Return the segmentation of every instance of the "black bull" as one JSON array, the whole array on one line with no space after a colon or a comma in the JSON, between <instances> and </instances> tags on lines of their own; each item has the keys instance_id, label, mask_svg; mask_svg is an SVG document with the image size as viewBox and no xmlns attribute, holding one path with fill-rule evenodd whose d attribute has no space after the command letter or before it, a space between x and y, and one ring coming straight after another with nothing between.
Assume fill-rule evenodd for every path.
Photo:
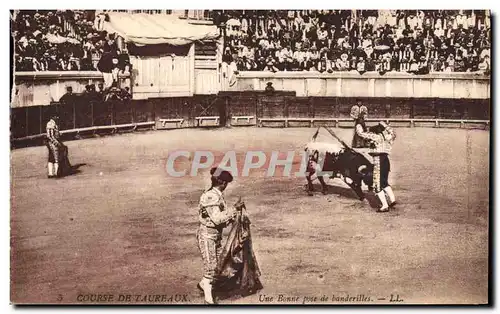
<instances>
[{"instance_id":1,"label":"black bull","mask_svg":"<svg viewBox=\"0 0 500 314\"><path fill-rule=\"evenodd\" d=\"M373 165L360 153L348 148L347 148L340 151L338 154L329 152L321 153L318 151L313 151L309 158L308 168L306 176L308 183L308 192L310 196L314 190L311 177L318 169L313 165L319 165L323 163L321 170L323 172L329 172L332 178L338 177L338 175L341 175L347 185L352 188L361 201L365 198L361 188L362 181L371 189L373 182ZM322 186L323 192L326 195L327 186L322 175L321 174L317 176ZM347 182L348 177L353 182Z\"/></svg>"}]
</instances>

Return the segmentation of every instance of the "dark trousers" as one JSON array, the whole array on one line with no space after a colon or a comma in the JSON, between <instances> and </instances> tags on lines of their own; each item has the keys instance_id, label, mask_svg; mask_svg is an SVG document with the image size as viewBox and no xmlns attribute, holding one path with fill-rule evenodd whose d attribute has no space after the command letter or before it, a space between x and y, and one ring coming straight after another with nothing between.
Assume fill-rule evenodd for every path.
<instances>
[{"instance_id":1,"label":"dark trousers","mask_svg":"<svg viewBox=\"0 0 500 314\"><path fill-rule=\"evenodd\" d=\"M382 190L388 186L389 186L388 180L390 169L390 162L388 154L381 154L380 157L380 186Z\"/></svg>"},{"instance_id":2,"label":"dark trousers","mask_svg":"<svg viewBox=\"0 0 500 314\"><path fill-rule=\"evenodd\" d=\"M390 163L389 159L388 154L384 153L371 153L374 162L373 179L373 185L375 192L379 192L385 188L389 186L388 180L390 169Z\"/></svg>"}]
</instances>

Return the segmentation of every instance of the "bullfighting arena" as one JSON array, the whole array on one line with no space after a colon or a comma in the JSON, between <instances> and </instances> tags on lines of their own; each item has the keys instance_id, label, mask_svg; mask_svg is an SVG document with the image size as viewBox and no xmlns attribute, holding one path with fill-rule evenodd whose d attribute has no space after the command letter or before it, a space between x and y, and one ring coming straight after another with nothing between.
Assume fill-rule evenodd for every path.
<instances>
[{"instance_id":1,"label":"bullfighting arena","mask_svg":"<svg viewBox=\"0 0 500 314\"><path fill-rule=\"evenodd\" d=\"M405 303L487 303L488 293L489 137L489 132L480 130L417 128L396 128L398 137L391 156L392 170L390 176L399 204L388 213L378 213L370 204L372 196L361 203L341 180L331 180L328 195L323 195L316 180L314 196L307 196L304 177L265 177L267 169L251 170L249 177L236 177L226 192L226 200L232 205L241 194L251 218L254 250L262 272L263 291L248 297L224 300L220 303L283 304L279 296L304 298L328 296L331 303L347 304L331 298L362 295L371 299L370 304L389 303L391 293ZM183 129L118 135L66 142L72 164L83 164L78 174L55 180L46 179L46 147L30 147L12 151L11 209L11 301L18 303L77 303L84 296L102 294L118 294L184 296L176 301L182 303L204 303L195 286L202 276L202 263L195 238L198 200L203 190L209 186L208 170L203 170L199 176L176 178L166 175L165 164L169 152L175 150L208 150L220 155L227 150L235 150L239 156L250 150L301 152L316 130L311 128L228 128L222 129ZM352 129L334 129L348 143L352 137ZM322 137L335 141L322 131Z\"/></svg>"}]
</instances>

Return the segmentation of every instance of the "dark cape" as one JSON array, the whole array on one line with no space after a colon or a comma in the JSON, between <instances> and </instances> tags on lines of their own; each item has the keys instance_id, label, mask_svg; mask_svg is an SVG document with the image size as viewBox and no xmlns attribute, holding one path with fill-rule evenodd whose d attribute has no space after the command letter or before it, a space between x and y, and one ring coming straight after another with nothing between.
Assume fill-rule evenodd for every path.
<instances>
[{"instance_id":1,"label":"dark cape","mask_svg":"<svg viewBox=\"0 0 500 314\"><path fill-rule=\"evenodd\" d=\"M217 271L215 286L215 294L221 299L225 299L237 296L245 296L253 294L262 289L263 287L259 278L261 274L254 252L253 252L249 217L244 215L239 215L233 224L226 243L220 256Z\"/></svg>"}]
</instances>

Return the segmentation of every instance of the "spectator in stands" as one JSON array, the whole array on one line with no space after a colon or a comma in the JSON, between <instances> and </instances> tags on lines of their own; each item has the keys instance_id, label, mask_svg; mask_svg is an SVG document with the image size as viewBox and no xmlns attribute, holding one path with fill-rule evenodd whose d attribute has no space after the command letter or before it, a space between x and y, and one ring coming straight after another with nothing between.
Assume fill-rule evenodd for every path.
<instances>
[{"instance_id":1,"label":"spectator in stands","mask_svg":"<svg viewBox=\"0 0 500 314\"><path fill-rule=\"evenodd\" d=\"M118 72L114 69L117 69L118 63L116 52L111 50L111 45L105 45L103 49L103 53L101 58L97 66L98 70L102 72L104 81L104 88L110 88L115 80L114 81L114 76L113 72Z\"/></svg>"},{"instance_id":2,"label":"spectator in stands","mask_svg":"<svg viewBox=\"0 0 500 314\"><path fill-rule=\"evenodd\" d=\"M121 91L120 89L115 82L113 82L111 87L107 90L105 97L105 102L122 100L121 99Z\"/></svg>"},{"instance_id":3,"label":"spectator in stands","mask_svg":"<svg viewBox=\"0 0 500 314\"><path fill-rule=\"evenodd\" d=\"M99 81L98 86L97 96L99 100L103 101L105 97L105 92L104 85L101 81L100 83Z\"/></svg>"},{"instance_id":4,"label":"spectator in stands","mask_svg":"<svg viewBox=\"0 0 500 314\"><path fill-rule=\"evenodd\" d=\"M482 74L489 75L490 73L490 60L489 55L485 55L482 59L483 60L479 63L478 68L479 72L484 73Z\"/></svg>"},{"instance_id":5,"label":"spectator in stands","mask_svg":"<svg viewBox=\"0 0 500 314\"><path fill-rule=\"evenodd\" d=\"M453 54L449 54L449 55L446 61L445 62L445 67L444 72L454 72L455 64L455 56Z\"/></svg>"},{"instance_id":6,"label":"spectator in stands","mask_svg":"<svg viewBox=\"0 0 500 314\"><path fill-rule=\"evenodd\" d=\"M73 104L75 100L75 94L73 94L73 91L72 86L67 86L66 88L66 92L59 100L60 103L64 105L65 104Z\"/></svg>"},{"instance_id":7,"label":"spectator in stands","mask_svg":"<svg viewBox=\"0 0 500 314\"><path fill-rule=\"evenodd\" d=\"M89 84L85 86L85 90L81 95L85 102L86 103L95 103L102 100L102 99L99 98L99 94L97 92L95 88L95 84Z\"/></svg>"},{"instance_id":8,"label":"spectator in stands","mask_svg":"<svg viewBox=\"0 0 500 314\"><path fill-rule=\"evenodd\" d=\"M121 93L120 95L121 99L125 100L125 101L133 99L132 98L130 91L130 89L127 85L125 88L121 89Z\"/></svg>"}]
</instances>

